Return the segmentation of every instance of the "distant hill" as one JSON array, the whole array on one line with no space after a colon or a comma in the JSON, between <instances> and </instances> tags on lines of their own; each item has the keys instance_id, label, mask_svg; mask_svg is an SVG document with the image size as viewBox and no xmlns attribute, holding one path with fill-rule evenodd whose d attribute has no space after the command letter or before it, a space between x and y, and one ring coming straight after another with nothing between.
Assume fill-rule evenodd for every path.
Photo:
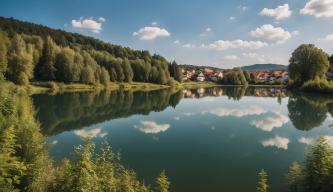
<instances>
[{"instance_id":1,"label":"distant hill","mask_svg":"<svg viewBox=\"0 0 333 192\"><path fill-rule=\"evenodd\" d=\"M241 67L242 70L247 71L263 71L280 70L286 70L287 68L287 66L286 65L276 64L254 64L252 65Z\"/></svg>"},{"instance_id":2,"label":"distant hill","mask_svg":"<svg viewBox=\"0 0 333 192\"><path fill-rule=\"evenodd\" d=\"M199 70L210 69L216 71L222 71L223 69L215 67L207 66L200 66L185 64L180 64L179 66L185 70Z\"/></svg>"}]
</instances>

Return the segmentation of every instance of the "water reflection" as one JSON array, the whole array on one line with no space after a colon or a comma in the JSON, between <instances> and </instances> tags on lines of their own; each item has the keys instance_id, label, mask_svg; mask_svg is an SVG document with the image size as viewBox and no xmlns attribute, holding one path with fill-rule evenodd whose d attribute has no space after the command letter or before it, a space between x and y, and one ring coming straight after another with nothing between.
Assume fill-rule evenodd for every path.
<instances>
[{"instance_id":1,"label":"water reflection","mask_svg":"<svg viewBox=\"0 0 333 192\"><path fill-rule=\"evenodd\" d=\"M165 110L168 106L176 107L182 98L200 98L209 97L214 103L214 97L226 96L232 100L239 101L244 97L248 96L255 97L277 97L277 102L281 102L281 98L289 97L287 107L289 112L288 117L278 112L274 112L268 117L252 120L249 124L269 133L274 129L281 127L290 120L296 129L307 131L319 126L324 122L327 117L327 113L333 113L333 96L294 93L290 93L282 88L252 87L213 87L215 88L178 90L160 90L147 92L117 91L106 91L83 93L65 93L54 95L34 95L33 98L37 111L37 116L42 124L43 133L47 135L55 135L64 131L77 130L102 122L138 114L147 115L153 111L157 112ZM256 105L242 106L230 107L226 106L213 108L198 113L192 112L184 112L180 115L174 116L173 120L178 121L184 116L191 116L195 115L208 114L220 117L232 116L235 117L242 117L252 115L260 115L268 112L268 110ZM154 122L145 121L135 125L137 129L145 133L156 133L166 131L171 125ZM80 135L90 134L82 131L75 131ZM91 133L98 132L99 128Z\"/></svg>"}]
</instances>

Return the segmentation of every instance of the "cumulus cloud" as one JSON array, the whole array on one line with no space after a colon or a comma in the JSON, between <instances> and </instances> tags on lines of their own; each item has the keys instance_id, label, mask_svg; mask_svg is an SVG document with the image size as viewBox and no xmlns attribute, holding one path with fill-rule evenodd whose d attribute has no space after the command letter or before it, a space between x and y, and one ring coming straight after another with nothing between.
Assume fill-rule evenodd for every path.
<instances>
[{"instance_id":1,"label":"cumulus cloud","mask_svg":"<svg viewBox=\"0 0 333 192\"><path fill-rule=\"evenodd\" d=\"M180 44L180 41L178 40L176 40L172 43L176 44Z\"/></svg>"},{"instance_id":2,"label":"cumulus cloud","mask_svg":"<svg viewBox=\"0 0 333 192\"><path fill-rule=\"evenodd\" d=\"M239 60L240 58L238 56L234 55L226 55L228 56L224 56L224 60L233 61Z\"/></svg>"},{"instance_id":3,"label":"cumulus cloud","mask_svg":"<svg viewBox=\"0 0 333 192\"><path fill-rule=\"evenodd\" d=\"M298 142L301 143L308 145L311 145L315 143L315 138L309 137L302 137L298 139Z\"/></svg>"},{"instance_id":4,"label":"cumulus cloud","mask_svg":"<svg viewBox=\"0 0 333 192\"><path fill-rule=\"evenodd\" d=\"M256 106L250 106L246 108L218 108L210 110L203 112L205 114L207 113L221 117L227 116L231 116L240 117L251 115L258 115L262 114L266 112L266 110L260 107Z\"/></svg>"},{"instance_id":5,"label":"cumulus cloud","mask_svg":"<svg viewBox=\"0 0 333 192\"><path fill-rule=\"evenodd\" d=\"M294 30L292 33L292 35L296 36L300 34L301 33L297 30Z\"/></svg>"},{"instance_id":6,"label":"cumulus cloud","mask_svg":"<svg viewBox=\"0 0 333 192\"><path fill-rule=\"evenodd\" d=\"M154 26L159 24L156 22L153 22L150 24Z\"/></svg>"},{"instance_id":7,"label":"cumulus cloud","mask_svg":"<svg viewBox=\"0 0 333 192\"><path fill-rule=\"evenodd\" d=\"M255 37L267 40L272 41L276 43L283 43L290 38L291 38L291 34L287 31L280 27L274 27L273 25L269 24L265 24L255 30L250 32L251 35Z\"/></svg>"},{"instance_id":8,"label":"cumulus cloud","mask_svg":"<svg viewBox=\"0 0 333 192\"><path fill-rule=\"evenodd\" d=\"M134 127L147 134L156 134L158 133L167 131L170 127L170 124L157 124L156 122L152 121L143 121L138 125L134 125Z\"/></svg>"},{"instance_id":9,"label":"cumulus cloud","mask_svg":"<svg viewBox=\"0 0 333 192\"><path fill-rule=\"evenodd\" d=\"M138 30L138 31L133 33L133 36L138 36L140 39L145 40L153 40L159 37L167 37L171 35L166 29L157 27L144 27Z\"/></svg>"},{"instance_id":10,"label":"cumulus cloud","mask_svg":"<svg viewBox=\"0 0 333 192\"><path fill-rule=\"evenodd\" d=\"M267 46L267 43L260 41L253 41L235 40L231 41L227 40L219 40L207 45L203 45L203 47L205 47L216 50L220 50L235 49L259 49L264 47Z\"/></svg>"},{"instance_id":11,"label":"cumulus cloud","mask_svg":"<svg viewBox=\"0 0 333 192\"><path fill-rule=\"evenodd\" d=\"M281 127L289 121L289 119L287 116L280 114L276 113L272 115L261 120L252 120L250 124L256 127L261 129L262 130L267 132L271 132L274 128L279 128Z\"/></svg>"},{"instance_id":12,"label":"cumulus cloud","mask_svg":"<svg viewBox=\"0 0 333 192\"><path fill-rule=\"evenodd\" d=\"M333 41L333 33L328 35L324 38L322 39L319 40L329 41Z\"/></svg>"},{"instance_id":13,"label":"cumulus cloud","mask_svg":"<svg viewBox=\"0 0 333 192\"><path fill-rule=\"evenodd\" d=\"M273 9L264 8L259 14L264 16L268 16L273 17L277 20L280 20L289 18L291 16L292 12L289 8L289 5L287 4L283 4L285 5L278 6L277 8Z\"/></svg>"},{"instance_id":14,"label":"cumulus cloud","mask_svg":"<svg viewBox=\"0 0 333 192\"><path fill-rule=\"evenodd\" d=\"M323 18L321 17L328 18L333 17L333 0L309 0L311 1L307 2L304 8L300 10L300 14L305 15L309 15L314 16L318 18Z\"/></svg>"},{"instance_id":15,"label":"cumulus cloud","mask_svg":"<svg viewBox=\"0 0 333 192\"><path fill-rule=\"evenodd\" d=\"M288 149L288 145L290 141L290 140L291 139L282 137L276 136L274 138L266 139L268 140L261 141L261 144L265 147L275 147L280 148L286 150Z\"/></svg>"},{"instance_id":16,"label":"cumulus cloud","mask_svg":"<svg viewBox=\"0 0 333 192\"><path fill-rule=\"evenodd\" d=\"M298 139L298 142L308 145L312 145L315 144L316 141L316 137L302 137ZM327 135L324 136L324 137L326 140L328 145L332 147L333 147L333 136Z\"/></svg>"},{"instance_id":17,"label":"cumulus cloud","mask_svg":"<svg viewBox=\"0 0 333 192\"><path fill-rule=\"evenodd\" d=\"M82 17L78 20L73 19L71 23L73 28L82 29L86 29L91 31L95 33L100 33L102 30L102 25L105 21L105 18L101 17L97 20L95 20L92 18L84 18Z\"/></svg>"},{"instance_id":18,"label":"cumulus cloud","mask_svg":"<svg viewBox=\"0 0 333 192\"><path fill-rule=\"evenodd\" d=\"M106 132L102 132L102 129L100 128L94 128L96 129L86 130L75 130L74 133L76 135L84 138L88 138L89 136L89 138L100 137L102 138L106 136L107 134Z\"/></svg>"}]
</instances>

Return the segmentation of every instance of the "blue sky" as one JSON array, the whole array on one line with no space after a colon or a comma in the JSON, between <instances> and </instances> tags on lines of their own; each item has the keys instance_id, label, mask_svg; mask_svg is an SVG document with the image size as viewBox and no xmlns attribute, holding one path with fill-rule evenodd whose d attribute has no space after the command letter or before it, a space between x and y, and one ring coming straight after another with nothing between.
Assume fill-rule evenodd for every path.
<instances>
[{"instance_id":1,"label":"blue sky","mask_svg":"<svg viewBox=\"0 0 333 192\"><path fill-rule=\"evenodd\" d=\"M48 0L1 0L0 16L11 17L48 26L95 37L111 43L118 44L136 49L146 49L164 56L170 60L175 60L179 63L183 63L199 65L209 65L224 68L228 68L257 63L276 63L287 64L291 53L297 46L303 43L313 43L320 47L330 54L333 54L333 0L241 0L170 0L166 1L142 0Z\"/></svg>"}]
</instances>

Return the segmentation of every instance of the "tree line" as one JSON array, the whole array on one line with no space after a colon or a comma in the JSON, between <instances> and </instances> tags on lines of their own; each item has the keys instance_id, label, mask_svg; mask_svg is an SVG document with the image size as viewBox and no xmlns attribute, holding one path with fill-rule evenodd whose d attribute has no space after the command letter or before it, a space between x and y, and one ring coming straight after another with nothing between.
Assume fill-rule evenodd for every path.
<instances>
[{"instance_id":1,"label":"tree line","mask_svg":"<svg viewBox=\"0 0 333 192\"><path fill-rule=\"evenodd\" d=\"M52 81L68 83L99 84L107 85L110 82L150 82L160 84L171 84L175 81L182 82L182 77L181 69L176 62L170 63L163 57L156 54L152 55L147 51L138 51L123 47L106 43L96 39L73 33L53 29L43 26L18 20L0 17L0 79L7 79L19 85L27 85L31 80L36 81Z\"/></svg>"},{"instance_id":2,"label":"tree line","mask_svg":"<svg viewBox=\"0 0 333 192\"><path fill-rule=\"evenodd\" d=\"M48 191L53 192L80 192L93 191L108 192L113 191L126 192L130 191L147 192L151 191L158 192L169 192L170 183L164 171L156 178L156 183L152 187L139 180L134 171L120 164L120 157L118 153L114 153L108 143L105 140L100 151L96 153L95 145L88 137L83 144L75 149L75 156L72 160L64 159L61 164L55 164L47 152L46 139L40 132L40 125L35 117L35 111L31 99L27 93L8 83L0 83L0 191L11 192L44 192Z\"/></svg>"}]
</instances>

